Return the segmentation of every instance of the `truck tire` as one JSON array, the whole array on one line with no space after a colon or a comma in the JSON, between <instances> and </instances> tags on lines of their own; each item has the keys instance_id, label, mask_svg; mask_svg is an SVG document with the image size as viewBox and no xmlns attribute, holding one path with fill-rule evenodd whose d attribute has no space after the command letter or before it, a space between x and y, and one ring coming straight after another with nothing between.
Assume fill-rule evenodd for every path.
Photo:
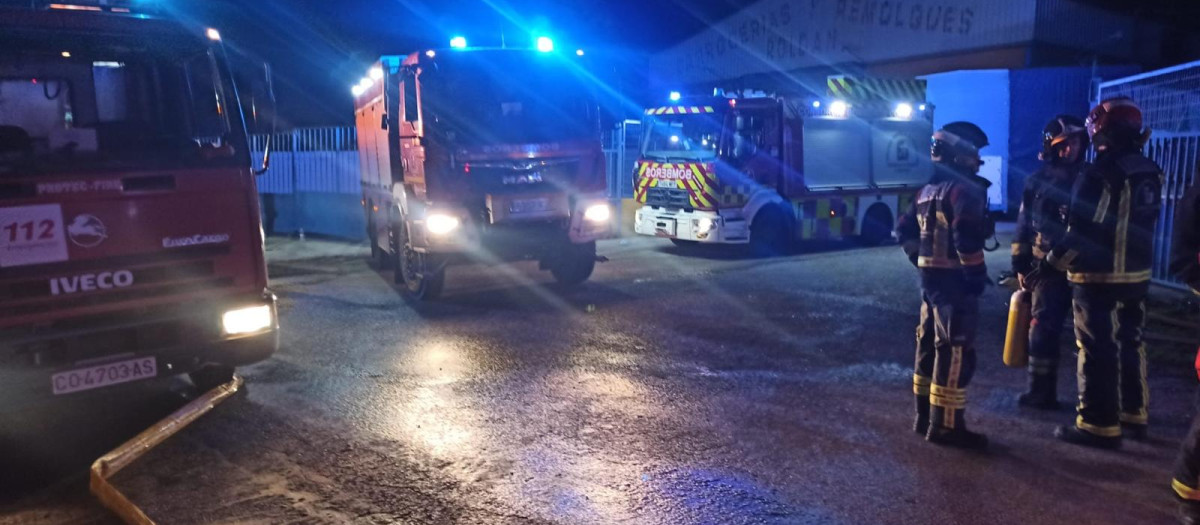
<instances>
[{"instance_id":1,"label":"truck tire","mask_svg":"<svg viewBox=\"0 0 1200 525\"><path fill-rule=\"evenodd\" d=\"M596 244L595 241L581 244L569 244L549 263L549 269L558 283L567 286L576 286L584 282L590 277L594 270L596 262Z\"/></svg>"},{"instance_id":2,"label":"truck tire","mask_svg":"<svg viewBox=\"0 0 1200 525\"><path fill-rule=\"evenodd\" d=\"M894 222L890 210L886 204L876 203L869 208L864 216L860 230L859 241L863 246L878 246L891 239Z\"/></svg>"},{"instance_id":3,"label":"truck tire","mask_svg":"<svg viewBox=\"0 0 1200 525\"><path fill-rule=\"evenodd\" d=\"M773 257L787 254L792 244L791 223L778 206L769 205L762 208L753 219L750 230L749 252L752 257L759 258Z\"/></svg>"},{"instance_id":4,"label":"truck tire","mask_svg":"<svg viewBox=\"0 0 1200 525\"><path fill-rule=\"evenodd\" d=\"M423 301L433 300L439 297L444 287L445 279L445 261L443 256L427 253L419 253L414 250L409 242L403 226L397 226L398 232L392 236L398 245L393 251L393 274L395 284L403 286L406 293L412 298Z\"/></svg>"},{"instance_id":5,"label":"truck tire","mask_svg":"<svg viewBox=\"0 0 1200 525\"><path fill-rule=\"evenodd\" d=\"M209 364L189 373L189 377L192 382L200 392L207 392L219 386L227 383L233 380L235 370L233 366Z\"/></svg>"}]
</instances>

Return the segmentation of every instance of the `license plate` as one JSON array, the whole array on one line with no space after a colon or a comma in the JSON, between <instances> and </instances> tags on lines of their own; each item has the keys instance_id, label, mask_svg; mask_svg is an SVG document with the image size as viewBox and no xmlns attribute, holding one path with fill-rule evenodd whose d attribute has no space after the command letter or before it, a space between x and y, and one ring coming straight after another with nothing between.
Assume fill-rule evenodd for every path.
<instances>
[{"instance_id":1,"label":"license plate","mask_svg":"<svg viewBox=\"0 0 1200 525\"><path fill-rule=\"evenodd\" d=\"M657 219L653 221L655 225L655 235L661 237L674 237L676 234L676 221L672 219Z\"/></svg>"},{"instance_id":2,"label":"license plate","mask_svg":"<svg viewBox=\"0 0 1200 525\"><path fill-rule=\"evenodd\" d=\"M509 209L510 213L522 214L523 213L534 213L547 211L548 205L548 198L538 198L536 199L518 199L511 201Z\"/></svg>"},{"instance_id":3,"label":"license plate","mask_svg":"<svg viewBox=\"0 0 1200 525\"><path fill-rule=\"evenodd\" d=\"M80 368L54 374L51 378L53 395L59 395L99 388L156 377L157 373L156 359L152 357L141 357Z\"/></svg>"}]
</instances>

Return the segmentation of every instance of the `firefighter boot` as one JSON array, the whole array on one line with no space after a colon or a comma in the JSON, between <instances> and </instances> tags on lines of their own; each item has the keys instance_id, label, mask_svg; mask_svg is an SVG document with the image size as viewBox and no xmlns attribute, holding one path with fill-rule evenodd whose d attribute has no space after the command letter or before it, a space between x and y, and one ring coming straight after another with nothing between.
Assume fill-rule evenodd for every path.
<instances>
[{"instance_id":1,"label":"firefighter boot","mask_svg":"<svg viewBox=\"0 0 1200 525\"><path fill-rule=\"evenodd\" d=\"M921 396L919 395L915 397L916 401L916 415L914 425L914 431L918 434L923 435L927 434L930 420L930 404L928 396Z\"/></svg>"},{"instance_id":2,"label":"firefighter boot","mask_svg":"<svg viewBox=\"0 0 1200 525\"><path fill-rule=\"evenodd\" d=\"M1064 425L1057 428L1054 433L1055 437L1062 441L1072 444L1104 449L1117 449L1121 447L1121 436L1115 436L1110 437L1097 435L1079 428L1075 425Z\"/></svg>"},{"instance_id":3,"label":"firefighter boot","mask_svg":"<svg viewBox=\"0 0 1200 525\"><path fill-rule=\"evenodd\" d=\"M1058 410L1061 406L1057 399L1056 392L1057 380L1055 373L1030 373L1029 391L1020 395L1018 399L1019 406L1042 410Z\"/></svg>"},{"instance_id":4,"label":"firefighter boot","mask_svg":"<svg viewBox=\"0 0 1200 525\"><path fill-rule=\"evenodd\" d=\"M984 450L988 444L988 440L985 435L967 430L965 420L965 409L946 409L942 407L933 407L928 431L926 435L926 440L934 444L973 450Z\"/></svg>"}]
</instances>

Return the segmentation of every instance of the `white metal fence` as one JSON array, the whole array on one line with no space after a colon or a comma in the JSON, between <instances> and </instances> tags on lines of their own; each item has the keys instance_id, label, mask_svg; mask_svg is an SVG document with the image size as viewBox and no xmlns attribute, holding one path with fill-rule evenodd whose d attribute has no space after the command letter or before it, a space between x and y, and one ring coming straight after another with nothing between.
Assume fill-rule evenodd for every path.
<instances>
[{"instance_id":1,"label":"white metal fence","mask_svg":"<svg viewBox=\"0 0 1200 525\"><path fill-rule=\"evenodd\" d=\"M1185 189L1195 182L1200 152L1200 61L1102 83L1098 87L1094 102L1118 96L1129 96L1142 108L1146 126L1154 132L1144 151L1162 168L1165 176L1163 191L1164 206L1156 229L1156 244L1154 258L1153 276L1156 282L1176 287L1183 286L1168 270L1172 247L1175 211Z\"/></svg>"},{"instance_id":2,"label":"white metal fence","mask_svg":"<svg viewBox=\"0 0 1200 525\"><path fill-rule=\"evenodd\" d=\"M360 182L356 130L352 127L325 127L321 128L302 128L271 136L258 134L250 138L255 165L259 165L270 137L271 159L270 170L258 181L260 193L280 194L311 193L360 194Z\"/></svg>"}]
</instances>

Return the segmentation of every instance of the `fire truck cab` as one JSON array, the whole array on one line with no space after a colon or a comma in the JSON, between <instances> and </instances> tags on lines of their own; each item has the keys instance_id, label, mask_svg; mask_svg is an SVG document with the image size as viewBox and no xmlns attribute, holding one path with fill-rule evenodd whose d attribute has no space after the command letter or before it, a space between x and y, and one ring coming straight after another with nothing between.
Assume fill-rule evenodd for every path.
<instances>
[{"instance_id":1,"label":"fire truck cab","mask_svg":"<svg viewBox=\"0 0 1200 525\"><path fill-rule=\"evenodd\" d=\"M234 367L268 358L277 347L276 301L268 287L256 187L243 114L219 33L141 14L115 0L82 1L31 8L0 8L0 388L13 400L21 393L61 395L160 376L190 373L197 386L205 389L231 379Z\"/></svg>"},{"instance_id":2,"label":"fire truck cab","mask_svg":"<svg viewBox=\"0 0 1200 525\"><path fill-rule=\"evenodd\" d=\"M606 196L605 161L601 147L599 110L587 79L575 57L528 49L451 48L425 51L404 56L383 56L354 89L364 208L373 255L380 264L394 266L394 280L416 299L433 299L442 292L447 265L465 260L493 264L526 259L536 260L561 283L574 286L589 278L596 262L596 240L611 235L613 212Z\"/></svg>"},{"instance_id":3,"label":"fire truck cab","mask_svg":"<svg viewBox=\"0 0 1200 525\"><path fill-rule=\"evenodd\" d=\"M919 100L876 100L853 103L840 99L759 95L681 100L671 105L647 109L640 159L635 165L635 200L643 205L635 212L635 233L668 238L679 244L712 243L749 244L754 253L765 255L784 252L794 240L858 237L868 244L877 244L889 238L896 217L903 211L916 189L929 180L932 170L927 147L932 132L931 107Z\"/></svg>"}]
</instances>

